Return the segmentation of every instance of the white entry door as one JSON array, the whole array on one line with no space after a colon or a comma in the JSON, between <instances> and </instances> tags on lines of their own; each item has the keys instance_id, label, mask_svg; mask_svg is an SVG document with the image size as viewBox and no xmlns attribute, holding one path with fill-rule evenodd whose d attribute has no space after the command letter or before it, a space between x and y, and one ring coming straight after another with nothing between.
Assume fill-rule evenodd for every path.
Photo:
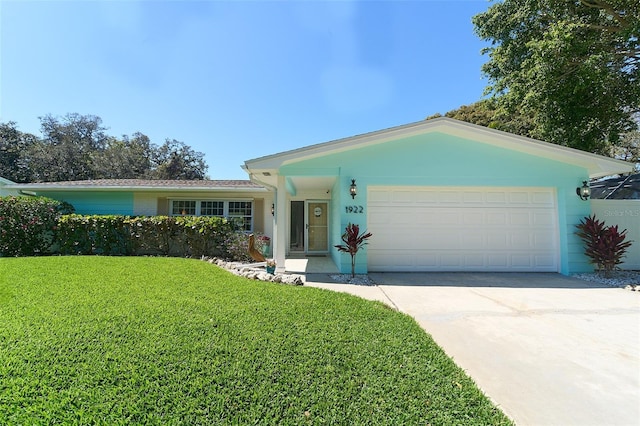
<instances>
[{"instance_id":1,"label":"white entry door","mask_svg":"<svg viewBox=\"0 0 640 426\"><path fill-rule=\"evenodd\" d=\"M555 191L551 188L453 187L369 187L368 192L368 230L373 234L367 247L369 271L523 271L557 272L559 268L558 219Z\"/></svg>"}]
</instances>

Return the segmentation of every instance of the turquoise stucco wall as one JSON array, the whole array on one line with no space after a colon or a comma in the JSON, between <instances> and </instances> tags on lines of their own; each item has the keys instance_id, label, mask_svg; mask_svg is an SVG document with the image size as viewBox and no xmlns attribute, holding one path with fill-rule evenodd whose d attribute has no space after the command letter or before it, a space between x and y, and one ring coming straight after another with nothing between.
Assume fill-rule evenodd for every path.
<instances>
[{"instance_id":1,"label":"turquoise stucco wall","mask_svg":"<svg viewBox=\"0 0 640 426\"><path fill-rule=\"evenodd\" d=\"M575 188L588 178L587 170L571 165L441 133L429 133L290 164L282 167L280 173L286 175L294 175L300 170L325 170L332 167L337 170L338 179L332 194L333 225L330 238L333 247L348 223L358 223L364 231L367 224L367 187L392 185L439 186L548 187L556 189L559 221L560 272L566 274L591 270L579 240L575 235L575 226L582 218L590 213L590 203L582 201L575 193ZM351 271L349 255L333 252L330 254L343 273ZM364 274L367 270L366 248L357 256L357 271ZM351 178L355 178L359 190L356 199L352 200L348 193ZM364 214L349 213L347 208L352 205L365 207Z\"/></svg>"},{"instance_id":2,"label":"turquoise stucco wall","mask_svg":"<svg viewBox=\"0 0 640 426\"><path fill-rule=\"evenodd\" d=\"M342 244L341 236L344 231L343 222L341 215L342 207L341 196L342 188L341 181L339 178L331 189L331 212L329 238L329 246L332 259L336 265L342 265L344 255L333 247L338 244ZM338 266L341 272L345 271L344 266ZM348 268L350 271L350 263Z\"/></svg>"},{"instance_id":3,"label":"turquoise stucco wall","mask_svg":"<svg viewBox=\"0 0 640 426\"><path fill-rule=\"evenodd\" d=\"M77 191L71 192L38 192L38 194L61 201L66 201L74 206L77 214L118 215L133 215L133 202L134 198L132 192L99 192Z\"/></svg>"}]
</instances>

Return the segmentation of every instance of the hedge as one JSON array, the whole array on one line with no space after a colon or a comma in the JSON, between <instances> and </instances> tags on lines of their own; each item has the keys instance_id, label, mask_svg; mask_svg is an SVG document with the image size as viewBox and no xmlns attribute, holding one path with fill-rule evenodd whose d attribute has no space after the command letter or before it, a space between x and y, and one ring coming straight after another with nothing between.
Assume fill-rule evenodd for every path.
<instances>
[{"instance_id":1,"label":"hedge","mask_svg":"<svg viewBox=\"0 0 640 426\"><path fill-rule=\"evenodd\" d=\"M74 255L154 255L199 257L206 256L248 261L247 235L236 230L232 222L220 217L167 216L135 217L115 215L89 215L63 214L74 210L69 204L41 197L0 197L0 256L19 256L53 254Z\"/></svg>"},{"instance_id":2,"label":"hedge","mask_svg":"<svg viewBox=\"0 0 640 426\"><path fill-rule=\"evenodd\" d=\"M156 255L198 257L207 256L230 257L224 243L231 238L235 231L232 223L223 218L215 217L167 216L135 217L112 215L93 215L89 216L75 215L68 215L60 218L57 233L60 243L59 254L110 255Z\"/></svg>"},{"instance_id":3,"label":"hedge","mask_svg":"<svg viewBox=\"0 0 640 426\"><path fill-rule=\"evenodd\" d=\"M73 212L73 207L67 203L43 197L17 196L0 197L0 256L27 256L47 254L55 242L55 232L57 227L58 219L65 213Z\"/></svg>"}]
</instances>

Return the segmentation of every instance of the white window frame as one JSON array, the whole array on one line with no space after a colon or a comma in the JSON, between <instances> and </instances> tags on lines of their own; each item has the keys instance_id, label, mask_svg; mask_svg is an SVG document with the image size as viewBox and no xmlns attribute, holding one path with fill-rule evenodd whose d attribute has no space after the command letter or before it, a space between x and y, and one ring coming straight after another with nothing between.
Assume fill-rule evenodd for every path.
<instances>
[{"instance_id":1,"label":"white window frame","mask_svg":"<svg viewBox=\"0 0 640 426\"><path fill-rule=\"evenodd\" d=\"M234 198L230 199L223 199L215 198L217 199L203 198L190 198L169 198L169 216L178 216L181 214L174 214L173 211L174 202L185 202L183 201L195 202L195 212L192 216L222 217L230 220L240 217L245 218L248 216L230 216L229 211L229 206L231 202L249 202L251 211L249 223L249 229L241 229L245 232L253 232L254 226L255 203L253 199L238 199ZM201 206L202 202L223 202L223 215L201 215ZM243 225L246 225L243 220Z\"/></svg>"}]
</instances>

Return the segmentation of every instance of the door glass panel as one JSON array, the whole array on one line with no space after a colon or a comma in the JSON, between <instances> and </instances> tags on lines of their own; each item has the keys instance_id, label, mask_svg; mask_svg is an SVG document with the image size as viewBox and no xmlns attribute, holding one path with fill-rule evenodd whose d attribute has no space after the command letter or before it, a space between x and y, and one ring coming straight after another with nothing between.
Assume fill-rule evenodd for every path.
<instances>
[{"instance_id":1,"label":"door glass panel","mask_svg":"<svg viewBox=\"0 0 640 426\"><path fill-rule=\"evenodd\" d=\"M291 201L291 210L290 233L290 251L303 251L304 249L304 201Z\"/></svg>"},{"instance_id":2,"label":"door glass panel","mask_svg":"<svg viewBox=\"0 0 640 426\"><path fill-rule=\"evenodd\" d=\"M307 252L324 252L328 251L328 202L308 202L307 218L308 228L308 241Z\"/></svg>"}]
</instances>

